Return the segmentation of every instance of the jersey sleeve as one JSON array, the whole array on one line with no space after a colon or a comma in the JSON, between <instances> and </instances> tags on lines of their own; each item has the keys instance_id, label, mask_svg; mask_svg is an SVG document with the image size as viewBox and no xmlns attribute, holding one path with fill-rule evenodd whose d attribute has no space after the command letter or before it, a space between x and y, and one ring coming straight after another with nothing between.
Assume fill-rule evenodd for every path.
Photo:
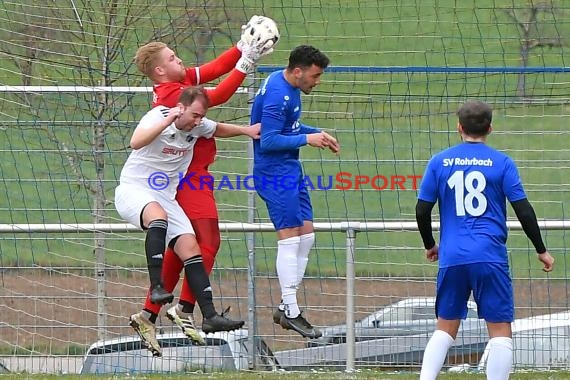
<instances>
[{"instance_id":1,"label":"jersey sleeve","mask_svg":"<svg viewBox=\"0 0 570 380\"><path fill-rule=\"evenodd\" d=\"M136 128L139 129L147 129L152 127L161 122L165 117L165 115L168 115L169 109L165 107L158 107L152 109L145 114L141 119L138 124Z\"/></svg>"},{"instance_id":2,"label":"jersey sleeve","mask_svg":"<svg viewBox=\"0 0 570 380\"><path fill-rule=\"evenodd\" d=\"M219 83L218 86L213 89L205 89L205 92L208 98L209 106L212 107L222 104L228 101L231 97L237 90L242 83L246 76L246 74L234 69L229 76Z\"/></svg>"},{"instance_id":3,"label":"jersey sleeve","mask_svg":"<svg viewBox=\"0 0 570 380\"><path fill-rule=\"evenodd\" d=\"M435 165L436 157L434 157L429 161L421 181L418 197L418 199L428 202L433 203L437 201L437 180L435 172Z\"/></svg>"},{"instance_id":4,"label":"jersey sleeve","mask_svg":"<svg viewBox=\"0 0 570 380\"><path fill-rule=\"evenodd\" d=\"M209 138L213 137L214 134L216 130L217 124L217 122L204 117L203 119L202 117L201 123L192 130L192 135L196 137L202 137Z\"/></svg>"},{"instance_id":5,"label":"jersey sleeve","mask_svg":"<svg viewBox=\"0 0 570 380\"><path fill-rule=\"evenodd\" d=\"M303 134L310 134L319 133L321 132L320 129L309 126L304 124L300 124L300 133Z\"/></svg>"},{"instance_id":6,"label":"jersey sleeve","mask_svg":"<svg viewBox=\"0 0 570 380\"><path fill-rule=\"evenodd\" d=\"M505 164L505 169L503 177L503 190L509 202L514 202L523 199L527 198L526 194L523 187L521 179L519 175L518 170L515 163L510 157L506 157Z\"/></svg>"},{"instance_id":7,"label":"jersey sleeve","mask_svg":"<svg viewBox=\"0 0 570 380\"><path fill-rule=\"evenodd\" d=\"M221 76L226 74L232 70L241 56L241 52L234 46L229 49L213 60L196 68L196 80L195 84L201 84L209 82L220 77Z\"/></svg>"},{"instance_id":8,"label":"jersey sleeve","mask_svg":"<svg viewBox=\"0 0 570 380\"><path fill-rule=\"evenodd\" d=\"M297 149L307 144L307 138L305 134L291 135L283 135L282 132L286 119L286 114L288 111L287 105L280 101L284 96L278 91L265 99L263 106L261 121L260 146L264 151L280 151Z\"/></svg>"}]
</instances>

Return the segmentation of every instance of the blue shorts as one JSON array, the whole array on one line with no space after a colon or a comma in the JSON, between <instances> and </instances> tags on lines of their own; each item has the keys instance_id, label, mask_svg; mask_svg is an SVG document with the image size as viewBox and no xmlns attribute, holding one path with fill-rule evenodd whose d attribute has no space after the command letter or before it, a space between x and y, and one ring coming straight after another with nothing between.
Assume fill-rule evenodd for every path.
<instances>
[{"instance_id":1,"label":"blue shorts","mask_svg":"<svg viewBox=\"0 0 570 380\"><path fill-rule=\"evenodd\" d=\"M270 219L277 231L287 228L301 227L304 221L313 221L313 212L309 194L306 186L302 186L302 177L300 176L298 186L291 185L291 181L288 181L286 186L275 185L268 184L259 179L254 176L256 191L266 204Z\"/></svg>"},{"instance_id":2,"label":"blue shorts","mask_svg":"<svg viewBox=\"0 0 570 380\"><path fill-rule=\"evenodd\" d=\"M514 318L514 303L512 283L509 272L508 264L492 263L474 263L443 268L439 269L437 281L436 316L449 320L465 319L467 312L467 302L472 292L477 305L479 317L493 323L512 322Z\"/></svg>"}]
</instances>

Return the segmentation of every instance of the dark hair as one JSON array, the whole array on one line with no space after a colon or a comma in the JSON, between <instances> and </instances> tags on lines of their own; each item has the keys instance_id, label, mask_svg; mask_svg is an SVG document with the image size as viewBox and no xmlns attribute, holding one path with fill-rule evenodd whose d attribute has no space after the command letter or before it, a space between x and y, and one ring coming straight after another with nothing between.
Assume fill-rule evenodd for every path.
<instances>
[{"instance_id":1,"label":"dark hair","mask_svg":"<svg viewBox=\"0 0 570 380\"><path fill-rule=\"evenodd\" d=\"M323 69L327 68L330 62L329 58L323 53L316 48L312 46L306 45L301 45L293 49L290 54L288 63L287 70L292 70L297 67L302 68L307 68L315 65Z\"/></svg>"},{"instance_id":2,"label":"dark hair","mask_svg":"<svg viewBox=\"0 0 570 380\"><path fill-rule=\"evenodd\" d=\"M463 128L464 133L470 136L479 137L487 135L491 126L492 118L492 109L487 103L476 100L472 100L464 103L459 109L457 113L459 120L459 122Z\"/></svg>"},{"instance_id":3,"label":"dark hair","mask_svg":"<svg viewBox=\"0 0 570 380\"><path fill-rule=\"evenodd\" d=\"M199 86L192 86L184 89L181 93L178 102L186 106L190 105L196 101L201 101L206 108L210 107L209 106L209 101L205 91L204 91L203 87Z\"/></svg>"}]
</instances>

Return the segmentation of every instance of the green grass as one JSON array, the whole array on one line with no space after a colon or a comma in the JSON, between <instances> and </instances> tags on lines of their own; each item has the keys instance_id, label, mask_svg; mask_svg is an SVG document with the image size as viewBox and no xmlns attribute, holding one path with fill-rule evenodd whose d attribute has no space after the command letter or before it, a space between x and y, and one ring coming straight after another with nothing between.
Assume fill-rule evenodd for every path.
<instances>
[{"instance_id":1,"label":"green grass","mask_svg":"<svg viewBox=\"0 0 570 380\"><path fill-rule=\"evenodd\" d=\"M562 127L563 116L568 114L568 106L556 100L567 93L567 74L530 74L527 79L528 97L551 100L549 104L516 103L517 74L503 74L379 73L326 73L314 95L304 97L304 123L333 130L343 146L339 158L323 151L306 148L302 152L306 174L330 176L342 171L358 175L421 175L429 156L457 142L454 111L465 98L480 97L493 103L496 110L491 145L509 153L517 160L528 194L540 219L566 219L565 206L570 199L564 183L568 173L567 131ZM458 5L456 1L360 1L358 8L334 1L320 1L318 7L299 0L290 2L286 8L277 0L243 0L243 6L233 5L236 17L264 12L279 21L282 38L275 52L262 63L283 66L291 48L301 43L313 43L329 54L333 65L390 66L466 66L487 67L519 65L519 35L504 9L513 5L511 0L466 1ZM97 121L106 122L104 184L106 197L110 201L127 153L125 146L138 119L148 109L148 95L113 94L97 119L99 103L88 95L56 94L21 96L8 94L2 112L8 115L0 124L0 207L5 223L80 223L93 221L93 196L82 183L96 185L92 127ZM312 192L315 216L317 222L356 220L367 221L413 220L416 191L375 191L368 187L363 190ZM93 266L93 236L89 234L33 234L4 235L0 242L0 266ZM395 231L358 234L358 272L364 275L433 276L436 266L425 265L418 233ZM317 244L318 259L310 261L309 272L316 275L343 275L346 237L340 233L318 233ZM144 266L143 233L109 234L106 243L106 259L109 264L129 268ZM74 73L93 73L84 67L71 67L63 54L52 54L37 63L36 84L86 84ZM248 172L244 140L219 141L219 160L212 166L217 175ZM244 233L226 233L217 264L221 268L242 268L248 266ZM247 192L221 191L216 194L223 222L248 221ZM514 274L527 276L539 267L528 259L533 255L526 238L517 231L509 241ZM272 232L256 235L257 266L260 272L274 273L275 237ZM134 29L120 46L121 53L112 64L117 73L128 65L137 47L151 37L145 28ZM210 117L246 123L248 114L246 96L236 94L227 107L211 110ZM529 66L563 66L568 60L568 49L532 49ZM542 33L564 36L570 33L570 24L547 13L541 16ZM547 246L556 254L565 252L566 238L564 231L546 232ZM206 59L225 50L231 40L222 36L215 38ZM0 82L20 84L6 74L15 68L6 62L0 74ZM126 76L115 78L118 85L141 79L132 67ZM258 198L254 220L267 222L267 211ZM185 43L179 46L180 55L189 65L195 58ZM120 221L111 203L106 204L106 222ZM560 256L554 276L565 277L565 256ZM63 76L56 76L48 62L61 60ZM166 14L152 15L154 23L170 25Z\"/></svg>"}]
</instances>

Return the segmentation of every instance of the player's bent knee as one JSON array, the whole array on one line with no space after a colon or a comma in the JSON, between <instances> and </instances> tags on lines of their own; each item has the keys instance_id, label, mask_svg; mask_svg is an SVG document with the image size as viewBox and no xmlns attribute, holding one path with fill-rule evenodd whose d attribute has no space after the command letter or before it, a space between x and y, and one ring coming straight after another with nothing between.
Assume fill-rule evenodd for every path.
<instances>
[{"instance_id":1,"label":"player's bent knee","mask_svg":"<svg viewBox=\"0 0 570 380\"><path fill-rule=\"evenodd\" d=\"M144 225L148 225L149 221L160 219L168 221L168 217L166 212L163 208L158 202L154 201L147 204L143 209L141 214Z\"/></svg>"},{"instance_id":2,"label":"player's bent knee","mask_svg":"<svg viewBox=\"0 0 570 380\"><path fill-rule=\"evenodd\" d=\"M195 235L191 234L184 234L176 236L169 245L173 248L178 257L182 260L185 260L196 256L200 256L201 254Z\"/></svg>"}]
</instances>

